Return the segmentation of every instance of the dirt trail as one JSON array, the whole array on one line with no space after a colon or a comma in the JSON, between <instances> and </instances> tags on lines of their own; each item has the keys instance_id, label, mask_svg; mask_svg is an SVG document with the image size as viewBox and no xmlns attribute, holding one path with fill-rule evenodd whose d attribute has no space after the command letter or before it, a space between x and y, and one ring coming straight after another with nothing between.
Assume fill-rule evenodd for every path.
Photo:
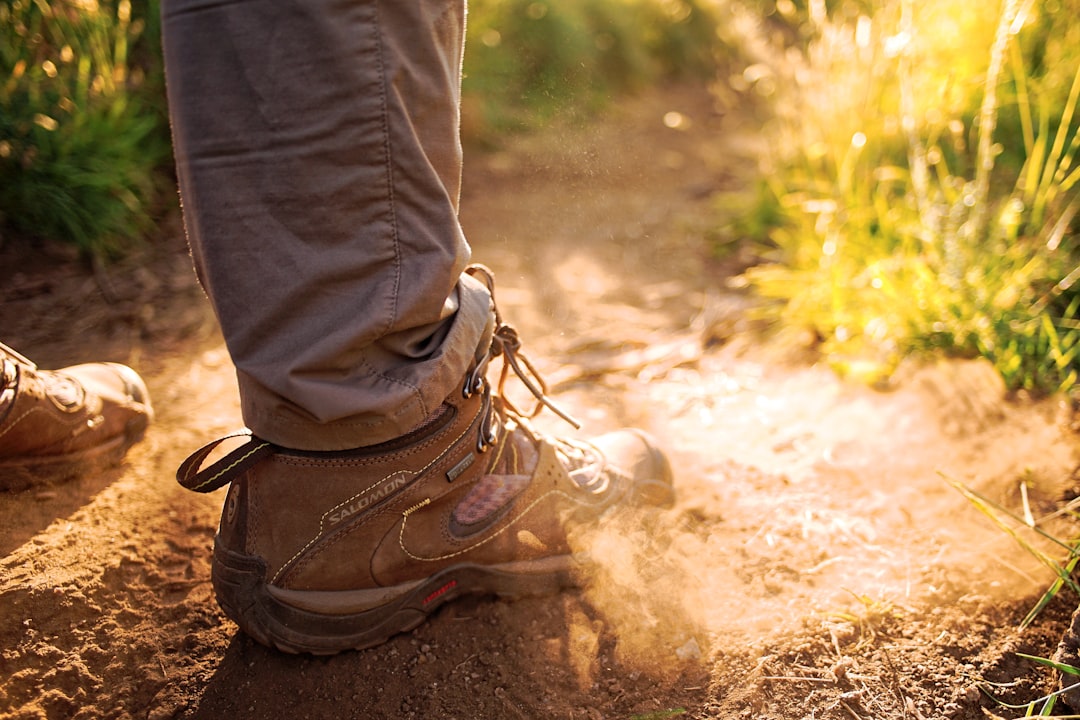
<instances>
[{"instance_id":1,"label":"dirt trail","mask_svg":"<svg viewBox=\"0 0 1080 720\"><path fill-rule=\"evenodd\" d=\"M0 718L536 718L972 718L1021 716L988 700L981 686L1016 704L1050 688L1050 674L1014 654L1050 655L1077 600L1065 593L1024 633L1015 628L1050 578L942 479L950 476L1011 507L1020 507L1021 484L1036 517L1053 510L1073 487L1077 448L1066 410L1057 403L1011 404L993 373L979 362L904 368L891 392L873 392L748 338L743 298L723 291L726 263L710 259L703 237L714 221L710 193L734 186L752 128L717 110L703 89L669 88L631 102L589 127L552 129L468 157L461 215L476 257L496 270L500 309L519 327L529 352L565 404L595 432L632 423L661 435L677 462L680 502L648 533L640 526L609 527L594 539L601 570L585 591L510 603L470 598L449 605L422 627L375 649L323 659L272 653L240 636L215 606L209 584L209 552L221 499L181 492L171 475L188 451L240 423L231 367L191 272L175 222L145 254L94 276L55 250L30 257L0 246L0 300L4 309L3 339L48 367L89 359L129 361L148 377L158 416L147 438L114 473L0 499Z\"/></svg>"}]
</instances>

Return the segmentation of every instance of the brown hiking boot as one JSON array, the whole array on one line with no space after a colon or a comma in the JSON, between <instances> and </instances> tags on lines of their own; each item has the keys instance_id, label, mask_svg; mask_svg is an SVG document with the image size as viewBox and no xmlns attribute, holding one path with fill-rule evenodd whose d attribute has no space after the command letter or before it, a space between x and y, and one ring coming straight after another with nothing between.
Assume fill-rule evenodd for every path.
<instances>
[{"instance_id":1,"label":"brown hiking boot","mask_svg":"<svg viewBox=\"0 0 1080 720\"><path fill-rule=\"evenodd\" d=\"M491 351L467 376L462 385L422 427L394 441L344 452L305 452L285 449L253 437L204 470L199 467L225 438L196 451L178 470L178 480L187 488L207 492L231 482L215 544L211 579L224 612L258 642L290 652L328 653L371 647L418 625L441 604L465 594L493 594L508 598L549 593L581 583L585 553L573 543L574 529L597 525L615 508L633 504L664 505L674 500L669 462L645 433L634 430L617 431L586 442L552 439L531 430L526 420L501 394L507 368L514 369L547 407L542 385L518 349L515 331L498 320ZM505 358L499 394L493 396L484 375L491 354Z\"/></svg>"},{"instance_id":2,"label":"brown hiking boot","mask_svg":"<svg viewBox=\"0 0 1080 720\"><path fill-rule=\"evenodd\" d=\"M88 363L53 371L40 370L31 361L0 342L0 490L20 490L33 485L58 482L80 474L118 463L129 447L142 438L153 415L145 382L129 367L115 363Z\"/></svg>"}]
</instances>

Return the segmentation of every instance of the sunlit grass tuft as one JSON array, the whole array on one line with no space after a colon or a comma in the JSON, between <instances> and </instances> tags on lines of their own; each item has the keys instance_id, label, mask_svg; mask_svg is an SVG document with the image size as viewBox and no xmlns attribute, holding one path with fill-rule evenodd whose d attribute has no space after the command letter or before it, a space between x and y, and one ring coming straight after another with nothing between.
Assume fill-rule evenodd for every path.
<instances>
[{"instance_id":1,"label":"sunlit grass tuft","mask_svg":"<svg viewBox=\"0 0 1080 720\"><path fill-rule=\"evenodd\" d=\"M872 644L876 641L878 629L885 625L887 621L900 616L902 611L888 600L874 598L845 589L861 606L861 610L853 611L833 611L825 614L829 617L845 621L857 629L860 637L857 647L867 644Z\"/></svg>"},{"instance_id":2,"label":"sunlit grass tuft","mask_svg":"<svg viewBox=\"0 0 1080 720\"><path fill-rule=\"evenodd\" d=\"M1006 0L998 16L955 2L884 2L872 16L820 17L804 53L789 51L784 61L756 75L768 78L775 115L765 129L769 142L757 213L776 218L763 263L745 276L761 296L777 301L765 310L788 328L809 329L820 341L820 351L838 369L886 379L903 358L923 351L990 359L1011 388L1047 392L1070 389L1076 382L1080 344L1080 296L1074 286L1080 274L1073 224L1079 207L1076 112L1080 87L1080 54L1073 53L1068 95L1060 98L1060 66L1037 75L1023 53L1022 33L1046 25L1033 3Z\"/></svg>"}]
</instances>

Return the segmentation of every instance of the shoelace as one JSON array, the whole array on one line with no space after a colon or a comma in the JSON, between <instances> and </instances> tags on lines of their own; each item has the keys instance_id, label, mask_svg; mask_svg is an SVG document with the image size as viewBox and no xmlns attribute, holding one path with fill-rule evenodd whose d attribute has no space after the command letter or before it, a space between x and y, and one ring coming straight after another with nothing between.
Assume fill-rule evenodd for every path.
<instances>
[{"instance_id":1,"label":"shoelace","mask_svg":"<svg viewBox=\"0 0 1080 720\"><path fill-rule=\"evenodd\" d=\"M591 493L598 494L605 492L610 482L606 469L608 466L603 454L590 443L572 440L567 438L549 438L547 440L556 446L556 451L559 455L572 481L584 490Z\"/></svg>"},{"instance_id":2,"label":"shoelace","mask_svg":"<svg viewBox=\"0 0 1080 720\"><path fill-rule=\"evenodd\" d=\"M482 264L471 264L465 272L484 282L492 298L495 326L491 347L466 380L465 387L466 398L476 392L484 392L483 417L480 428L477 449L483 453L498 441L492 428L497 414L504 426L509 418L535 438L538 434L527 420L535 417L546 407L576 429L581 429L581 424L547 397L548 388L541 375L521 350L521 341L516 328L503 321L495 299L493 272ZM603 493L610 482L603 470L605 463L603 455L591 444L565 438L545 436L546 441L555 446L572 480L586 492ZM510 401L505 392L505 384L512 371L537 401L529 413L523 412ZM486 376L486 371L491 359L502 356L503 361L493 402Z\"/></svg>"},{"instance_id":3,"label":"shoelace","mask_svg":"<svg viewBox=\"0 0 1080 720\"><path fill-rule=\"evenodd\" d=\"M511 414L522 426L529 427L524 420L535 417L546 407L576 429L580 429L581 424L558 406L547 396L547 385L533 364L521 350L522 343L516 329L504 321L495 300L494 273L483 264L471 264L464 270L469 275L482 281L491 295L495 324L491 346L467 377L463 392L467 398L479 391L484 393L483 414L477 448L483 453L497 441L493 428L496 414ZM524 412L514 405L505 392L505 386L511 370L536 400L535 406L528 412ZM491 360L500 356L503 361L495 391L496 401L492 402L490 385L486 378L486 373Z\"/></svg>"}]
</instances>

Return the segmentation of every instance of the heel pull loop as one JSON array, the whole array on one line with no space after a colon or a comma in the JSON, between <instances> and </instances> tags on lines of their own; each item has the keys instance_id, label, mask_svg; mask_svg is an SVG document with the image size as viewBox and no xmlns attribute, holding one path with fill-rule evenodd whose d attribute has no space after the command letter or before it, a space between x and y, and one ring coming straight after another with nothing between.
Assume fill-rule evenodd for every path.
<instances>
[{"instance_id":1,"label":"heel pull loop","mask_svg":"<svg viewBox=\"0 0 1080 720\"><path fill-rule=\"evenodd\" d=\"M229 483L241 473L261 460L273 453L273 447L270 443L257 438L248 430L244 429L227 435L209 443L191 454L179 467L176 474L177 482L186 489L203 493L209 493ZM249 440L202 470L201 465L211 453L225 441L246 436Z\"/></svg>"}]
</instances>

